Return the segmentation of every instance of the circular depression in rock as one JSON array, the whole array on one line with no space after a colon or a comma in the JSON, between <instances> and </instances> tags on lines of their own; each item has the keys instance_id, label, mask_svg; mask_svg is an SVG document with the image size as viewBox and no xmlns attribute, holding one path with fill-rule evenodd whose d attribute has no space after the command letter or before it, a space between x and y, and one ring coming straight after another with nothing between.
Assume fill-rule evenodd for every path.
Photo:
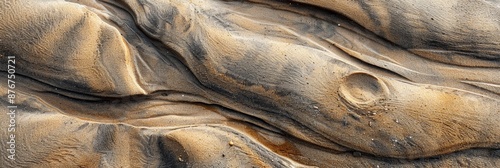
<instances>
[{"instance_id":1,"label":"circular depression in rock","mask_svg":"<svg viewBox=\"0 0 500 168\"><path fill-rule=\"evenodd\" d=\"M385 86L383 82L377 78L372 75L365 73L354 73L347 76L341 84L339 90L342 97L347 101L358 105L361 104L366 104L374 101L384 96Z\"/></svg>"}]
</instances>

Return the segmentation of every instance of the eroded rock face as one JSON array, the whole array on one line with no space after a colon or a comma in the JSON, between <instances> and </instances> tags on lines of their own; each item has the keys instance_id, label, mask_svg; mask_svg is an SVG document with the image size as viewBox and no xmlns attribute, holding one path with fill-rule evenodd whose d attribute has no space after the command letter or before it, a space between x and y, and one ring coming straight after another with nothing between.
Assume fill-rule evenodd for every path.
<instances>
[{"instance_id":1,"label":"eroded rock face","mask_svg":"<svg viewBox=\"0 0 500 168\"><path fill-rule=\"evenodd\" d=\"M9 140L15 139L15 156L3 151L0 167L51 167L66 166L101 167L248 167L441 166L481 166L492 167L500 165L500 4L495 1L367 1L293 0L284 2L263 0L237 1L207 0L139 0L6 1L0 5L0 45L2 92L2 146L3 150L10 148ZM9 60L15 60L15 89L6 85L9 78ZM9 126L11 105L16 105L15 126ZM8 98L9 90L16 91L13 104Z\"/></svg>"}]
</instances>

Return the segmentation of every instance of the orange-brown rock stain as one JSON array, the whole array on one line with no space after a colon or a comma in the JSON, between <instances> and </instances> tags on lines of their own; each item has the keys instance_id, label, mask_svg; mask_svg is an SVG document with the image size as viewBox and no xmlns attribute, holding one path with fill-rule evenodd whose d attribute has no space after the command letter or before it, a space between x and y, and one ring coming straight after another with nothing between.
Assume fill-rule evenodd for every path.
<instances>
[{"instance_id":1,"label":"orange-brown rock stain","mask_svg":"<svg viewBox=\"0 0 500 168\"><path fill-rule=\"evenodd\" d=\"M282 156L283 156L287 157L296 161L300 161L303 156L302 155L300 151L294 144L294 142L292 142L285 137L278 134L277 133L276 137L283 138L284 142L280 143L273 142L267 139L274 137L266 137L261 133L257 130L251 126L247 125L249 124L244 124L240 122L235 122L231 121L226 123L228 124L228 125L239 130L244 132L252 138L274 152Z\"/></svg>"}]
</instances>

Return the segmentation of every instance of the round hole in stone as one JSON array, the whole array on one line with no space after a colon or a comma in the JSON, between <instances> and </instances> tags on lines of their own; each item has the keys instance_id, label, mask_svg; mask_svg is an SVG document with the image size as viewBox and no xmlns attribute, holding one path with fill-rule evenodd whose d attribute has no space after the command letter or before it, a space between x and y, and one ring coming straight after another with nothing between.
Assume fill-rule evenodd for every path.
<instances>
[{"instance_id":1,"label":"round hole in stone","mask_svg":"<svg viewBox=\"0 0 500 168\"><path fill-rule=\"evenodd\" d=\"M343 98L352 103L359 104L365 104L376 100L384 96L385 85L382 82L382 81L372 75L365 73L359 72L348 75L340 86L340 92Z\"/></svg>"}]
</instances>

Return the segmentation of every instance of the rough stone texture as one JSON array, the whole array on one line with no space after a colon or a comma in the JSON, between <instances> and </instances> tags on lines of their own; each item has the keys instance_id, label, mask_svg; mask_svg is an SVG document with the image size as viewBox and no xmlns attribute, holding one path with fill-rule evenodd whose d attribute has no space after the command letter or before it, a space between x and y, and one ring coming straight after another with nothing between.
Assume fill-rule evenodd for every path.
<instances>
[{"instance_id":1,"label":"rough stone texture","mask_svg":"<svg viewBox=\"0 0 500 168\"><path fill-rule=\"evenodd\" d=\"M0 4L1 116L1 167L337 167L500 167L500 2L495 0L410 0L406 1L388 0L354 1L350 0L120 0L21 0L1 0ZM9 124L8 75L8 56L16 56L16 125L15 129L16 153L15 160L8 159Z\"/></svg>"}]
</instances>

